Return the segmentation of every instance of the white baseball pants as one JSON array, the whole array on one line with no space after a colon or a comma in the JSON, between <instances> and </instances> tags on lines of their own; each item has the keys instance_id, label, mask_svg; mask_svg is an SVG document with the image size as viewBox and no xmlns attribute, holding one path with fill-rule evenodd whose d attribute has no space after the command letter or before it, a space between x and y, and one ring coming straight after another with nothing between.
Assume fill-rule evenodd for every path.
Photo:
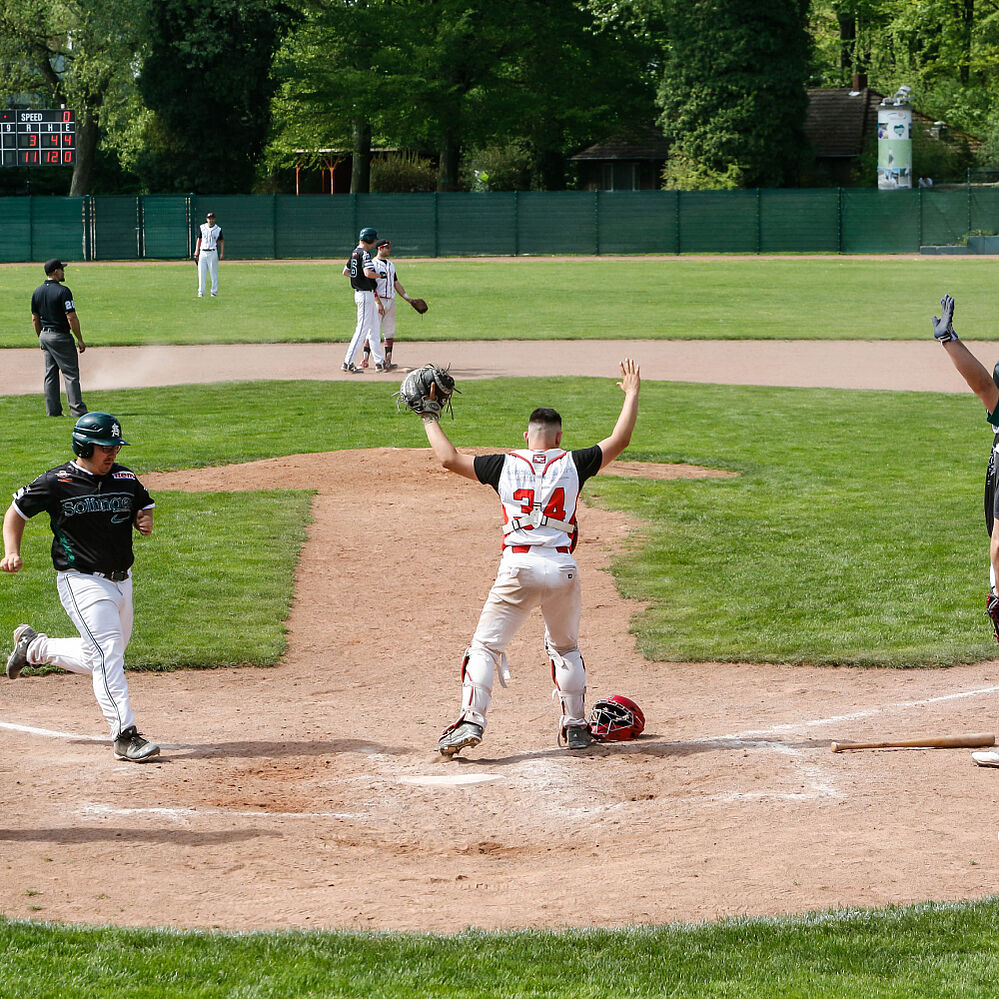
<instances>
[{"instance_id":1,"label":"white baseball pants","mask_svg":"<svg viewBox=\"0 0 999 999\"><path fill-rule=\"evenodd\" d=\"M372 353L376 364L384 364L384 354L381 346L378 322L378 314L373 291L355 290L354 295L357 312L357 320L355 330L348 347L344 360L344 364L357 364L366 339L370 340Z\"/></svg>"},{"instance_id":2,"label":"white baseball pants","mask_svg":"<svg viewBox=\"0 0 999 999\"><path fill-rule=\"evenodd\" d=\"M124 653L130 639L133 623L132 578L117 582L71 570L57 573L57 588L61 602L80 634L80 638L50 638L42 633L28 648L28 661L34 664L52 663L71 672L91 675L95 695L113 738L134 724L124 669Z\"/></svg>"},{"instance_id":3,"label":"white baseball pants","mask_svg":"<svg viewBox=\"0 0 999 999\"><path fill-rule=\"evenodd\" d=\"M205 292L207 279L210 275L211 281L211 295L216 296L218 292L218 271L219 259L217 250L202 250L198 254L198 297L203 297Z\"/></svg>"},{"instance_id":4,"label":"white baseball pants","mask_svg":"<svg viewBox=\"0 0 999 999\"><path fill-rule=\"evenodd\" d=\"M563 726L585 724L585 669L578 645L582 600L578 566L571 555L536 546L524 554L505 550L496 578L482 611L464 663L461 716L485 727L486 715L492 692L494 672L500 666L504 650L535 607L540 607L546 626L546 643L550 648L553 680L561 701Z\"/></svg>"}]
</instances>

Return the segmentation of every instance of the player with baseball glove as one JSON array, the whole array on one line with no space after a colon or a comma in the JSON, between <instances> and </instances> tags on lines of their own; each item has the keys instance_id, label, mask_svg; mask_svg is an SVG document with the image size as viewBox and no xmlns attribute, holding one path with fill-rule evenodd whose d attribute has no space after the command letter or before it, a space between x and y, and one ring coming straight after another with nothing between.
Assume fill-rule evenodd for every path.
<instances>
[{"instance_id":1,"label":"player with baseball glove","mask_svg":"<svg viewBox=\"0 0 999 999\"><path fill-rule=\"evenodd\" d=\"M437 422L445 409L453 416L451 402L452 394L461 392L456 387L454 378L449 374L449 370L433 363L429 363L409 373L403 381L396 395L398 408L405 407L421 416L424 422Z\"/></svg>"},{"instance_id":2,"label":"player with baseball glove","mask_svg":"<svg viewBox=\"0 0 999 999\"><path fill-rule=\"evenodd\" d=\"M586 673L578 642L582 600L578 568L571 550L580 490L587 479L606 467L629 445L637 417L641 373L633 359L621 361L619 386L625 395L621 411L611 434L592 447L569 451L562 449L562 419L554 409L539 407L530 414L524 436L527 448L477 457L457 451L439 422L438 370L428 369L406 389L407 405L422 416L426 435L436 458L448 470L496 490L502 506L503 554L497 575L461 664L462 690L459 716L443 733L436 748L446 758L482 742L496 671L504 685L508 676L505 649L535 607L540 607L545 624L544 644L561 710L556 740L571 750L584 750L594 742L584 706Z\"/></svg>"}]
</instances>

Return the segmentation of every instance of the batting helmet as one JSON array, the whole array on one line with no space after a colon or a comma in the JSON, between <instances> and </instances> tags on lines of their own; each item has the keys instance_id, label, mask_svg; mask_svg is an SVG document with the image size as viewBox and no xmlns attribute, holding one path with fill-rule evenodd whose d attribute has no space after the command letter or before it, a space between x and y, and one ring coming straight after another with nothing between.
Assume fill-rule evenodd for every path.
<instances>
[{"instance_id":1,"label":"batting helmet","mask_svg":"<svg viewBox=\"0 0 999 999\"><path fill-rule=\"evenodd\" d=\"M622 695L615 695L610 698L599 700L595 703L588 717L588 723L591 733L595 738L608 741L623 741L635 738L645 729L645 718L641 708L631 699Z\"/></svg>"},{"instance_id":2,"label":"batting helmet","mask_svg":"<svg viewBox=\"0 0 999 999\"><path fill-rule=\"evenodd\" d=\"M370 243L375 241L378 235L376 229L371 227L367 227L360 230L359 239L361 242Z\"/></svg>"},{"instance_id":3,"label":"batting helmet","mask_svg":"<svg viewBox=\"0 0 999 999\"><path fill-rule=\"evenodd\" d=\"M999 389L999 362L997 362L993 370L993 376L992 374L993 381Z\"/></svg>"},{"instance_id":4,"label":"batting helmet","mask_svg":"<svg viewBox=\"0 0 999 999\"><path fill-rule=\"evenodd\" d=\"M75 454L86 459L92 456L95 445L110 446L129 445L122 437L120 422L113 415L102 412L88 412L77 420L72 433L72 447Z\"/></svg>"}]
</instances>

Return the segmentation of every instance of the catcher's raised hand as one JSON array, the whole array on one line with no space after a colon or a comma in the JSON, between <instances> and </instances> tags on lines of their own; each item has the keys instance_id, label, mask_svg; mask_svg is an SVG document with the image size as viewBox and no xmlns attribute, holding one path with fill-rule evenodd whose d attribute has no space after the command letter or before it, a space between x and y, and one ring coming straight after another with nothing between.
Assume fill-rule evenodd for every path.
<instances>
[{"instance_id":1,"label":"catcher's raised hand","mask_svg":"<svg viewBox=\"0 0 999 999\"><path fill-rule=\"evenodd\" d=\"M640 369L636 361L630 358L626 358L620 362L621 380L617 384L626 394L638 392L641 384Z\"/></svg>"}]
</instances>

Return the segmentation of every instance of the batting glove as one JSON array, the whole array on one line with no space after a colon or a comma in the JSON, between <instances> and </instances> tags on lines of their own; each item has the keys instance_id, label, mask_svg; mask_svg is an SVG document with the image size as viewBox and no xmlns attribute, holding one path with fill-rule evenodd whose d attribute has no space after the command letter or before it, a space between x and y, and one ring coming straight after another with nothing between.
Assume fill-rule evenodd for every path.
<instances>
[{"instance_id":1,"label":"batting glove","mask_svg":"<svg viewBox=\"0 0 999 999\"><path fill-rule=\"evenodd\" d=\"M952 323L955 306L955 302L952 296L946 294L941 301L942 313L940 317L932 317L934 337L942 343L959 340Z\"/></svg>"}]
</instances>

